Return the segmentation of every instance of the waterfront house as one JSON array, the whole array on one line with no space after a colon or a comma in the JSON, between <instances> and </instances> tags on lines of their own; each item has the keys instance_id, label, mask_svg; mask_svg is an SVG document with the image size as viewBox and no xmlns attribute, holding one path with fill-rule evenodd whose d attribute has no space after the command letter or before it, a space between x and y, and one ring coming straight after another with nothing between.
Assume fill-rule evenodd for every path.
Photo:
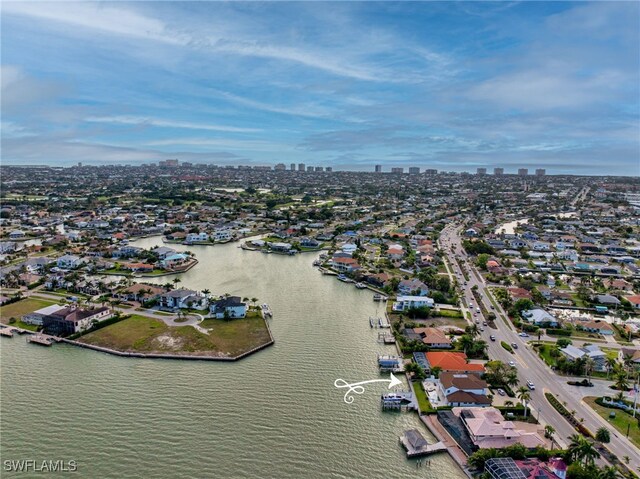
<instances>
[{"instance_id":1,"label":"waterfront house","mask_svg":"<svg viewBox=\"0 0 640 479\"><path fill-rule=\"evenodd\" d=\"M409 339L420 341L431 348L442 349L449 349L453 346L451 341L442 330L430 327L426 327L424 328L416 328L410 329L408 328L404 330L404 335Z\"/></svg>"},{"instance_id":2,"label":"waterfront house","mask_svg":"<svg viewBox=\"0 0 640 479\"><path fill-rule=\"evenodd\" d=\"M165 291L164 289L155 285L142 283L136 283L119 291L117 295L120 299L137 301L141 302L159 298Z\"/></svg>"},{"instance_id":3,"label":"waterfront house","mask_svg":"<svg viewBox=\"0 0 640 479\"><path fill-rule=\"evenodd\" d=\"M394 302L392 309L397 312L398 311L406 311L410 309L426 307L433 308L435 304L433 298L426 297L422 296L398 296L396 302Z\"/></svg>"},{"instance_id":4,"label":"waterfront house","mask_svg":"<svg viewBox=\"0 0 640 479\"><path fill-rule=\"evenodd\" d=\"M43 318L48 315L55 313L65 308L65 306L59 305L51 305L26 314L22 316L22 321L27 324L37 325L39 326L43 325Z\"/></svg>"},{"instance_id":5,"label":"waterfront house","mask_svg":"<svg viewBox=\"0 0 640 479\"><path fill-rule=\"evenodd\" d=\"M201 242L205 242L209 241L209 235L205 232L200 232L196 233L188 233L185 239L186 242L189 243Z\"/></svg>"},{"instance_id":6,"label":"waterfront house","mask_svg":"<svg viewBox=\"0 0 640 479\"><path fill-rule=\"evenodd\" d=\"M490 448L503 448L518 443L529 449L535 448L539 446L546 447L546 443L544 439L542 425L508 421L503 418L499 410L492 407L478 408L461 408L453 407L452 413L460 419L473 443L477 447L481 449Z\"/></svg>"},{"instance_id":7,"label":"waterfront house","mask_svg":"<svg viewBox=\"0 0 640 479\"><path fill-rule=\"evenodd\" d=\"M170 269L174 268L187 262L189 258L188 254L182 253L177 253L165 257L165 258L160 261L160 264L163 268Z\"/></svg>"},{"instance_id":8,"label":"waterfront house","mask_svg":"<svg viewBox=\"0 0 640 479\"><path fill-rule=\"evenodd\" d=\"M162 260L166 258L175 254L176 254L176 250L172 248L163 246L150 250L153 252L157 255L160 260Z\"/></svg>"},{"instance_id":9,"label":"waterfront house","mask_svg":"<svg viewBox=\"0 0 640 479\"><path fill-rule=\"evenodd\" d=\"M111 317L111 311L106 307L91 309L83 309L73 305L53 312L43 316L42 321L43 327L46 332L50 334L63 336L85 331L89 329L94 325Z\"/></svg>"},{"instance_id":10,"label":"waterfront house","mask_svg":"<svg viewBox=\"0 0 640 479\"><path fill-rule=\"evenodd\" d=\"M415 277L414 279L402 280L398 285L398 293L403 295L428 296L429 290L427 285Z\"/></svg>"},{"instance_id":11,"label":"waterfront house","mask_svg":"<svg viewBox=\"0 0 640 479\"><path fill-rule=\"evenodd\" d=\"M245 318L247 311L247 304L243 302L239 296L230 296L229 297L223 298L210 304L210 314L218 319L229 318Z\"/></svg>"},{"instance_id":12,"label":"waterfront house","mask_svg":"<svg viewBox=\"0 0 640 479\"><path fill-rule=\"evenodd\" d=\"M551 464L546 465L539 460L530 458L522 460L515 460L509 457L501 457L499 458L492 458L486 461L485 466L485 471L491 479L566 479L566 473L567 467L561 459L558 459L565 467L561 470Z\"/></svg>"},{"instance_id":13,"label":"waterfront house","mask_svg":"<svg viewBox=\"0 0 640 479\"><path fill-rule=\"evenodd\" d=\"M197 309L206 309L208 303L206 298L200 293L192 290L184 289L178 289L169 291L159 296L159 307L172 310L177 308L184 309L190 308Z\"/></svg>"},{"instance_id":14,"label":"waterfront house","mask_svg":"<svg viewBox=\"0 0 640 479\"><path fill-rule=\"evenodd\" d=\"M342 272L346 272L351 273L361 269L361 267L358 262L358 261L352 258L333 257L330 261L331 267L337 271Z\"/></svg>"},{"instance_id":15,"label":"waterfront house","mask_svg":"<svg viewBox=\"0 0 640 479\"><path fill-rule=\"evenodd\" d=\"M436 382L438 390L439 396L445 399L445 405L457 407L469 407L473 406L480 407L485 407L490 406L491 400L487 397L488 391L487 383L475 374L469 374L450 372L441 372Z\"/></svg>"},{"instance_id":16,"label":"waterfront house","mask_svg":"<svg viewBox=\"0 0 640 479\"><path fill-rule=\"evenodd\" d=\"M452 352L448 351L444 352L439 352L431 351L424 354L426 361L428 370L435 368L439 368L442 372L471 373L480 375L483 374L485 369L483 364L468 362L466 354L463 352Z\"/></svg>"}]
</instances>

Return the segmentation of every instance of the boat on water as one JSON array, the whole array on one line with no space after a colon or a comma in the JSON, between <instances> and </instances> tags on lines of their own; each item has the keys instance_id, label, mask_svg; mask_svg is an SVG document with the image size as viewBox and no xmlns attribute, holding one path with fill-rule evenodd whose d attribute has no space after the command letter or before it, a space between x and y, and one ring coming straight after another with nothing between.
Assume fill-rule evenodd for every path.
<instances>
[{"instance_id":1,"label":"boat on water","mask_svg":"<svg viewBox=\"0 0 640 479\"><path fill-rule=\"evenodd\" d=\"M387 301L387 297L378 293L377 293L373 295L373 300L377 302L382 301Z\"/></svg>"},{"instance_id":2,"label":"boat on water","mask_svg":"<svg viewBox=\"0 0 640 479\"><path fill-rule=\"evenodd\" d=\"M337 279L344 282L348 282L350 280L343 274L339 274L341 275L338 275Z\"/></svg>"},{"instance_id":3,"label":"boat on water","mask_svg":"<svg viewBox=\"0 0 640 479\"><path fill-rule=\"evenodd\" d=\"M320 266L321 264L322 263L318 260L316 260L313 262L313 266Z\"/></svg>"},{"instance_id":4,"label":"boat on water","mask_svg":"<svg viewBox=\"0 0 640 479\"><path fill-rule=\"evenodd\" d=\"M369 321L371 329L372 328L374 328L374 319L373 317L369 317Z\"/></svg>"},{"instance_id":5,"label":"boat on water","mask_svg":"<svg viewBox=\"0 0 640 479\"><path fill-rule=\"evenodd\" d=\"M261 305L261 308L264 316L272 317L273 315L268 304L265 303Z\"/></svg>"},{"instance_id":6,"label":"boat on water","mask_svg":"<svg viewBox=\"0 0 640 479\"><path fill-rule=\"evenodd\" d=\"M362 283L356 283L356 288L361 289L365 289L368 287Z\"/></svg>"}]
</instances>

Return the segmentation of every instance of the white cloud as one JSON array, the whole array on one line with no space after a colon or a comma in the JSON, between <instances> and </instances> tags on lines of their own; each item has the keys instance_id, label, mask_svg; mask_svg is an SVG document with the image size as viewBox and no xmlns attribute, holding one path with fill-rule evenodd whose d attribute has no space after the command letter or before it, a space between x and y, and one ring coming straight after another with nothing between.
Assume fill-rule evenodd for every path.
<instances>
[{"instance_id":1,"label":"white cloud","mask_svg":"<svg viewBox=\"0 0 640 479\"><path fill-rule=\"evenodd\" d=\"M199 123L165 120L147 117L131 116L107 116L105 117L89 117L84 120L89 122L106 123L115 124L149 126L172 128L201 130L205 130L240 133L263 131L261 129L238 127L205 123Z\"/></svg>"}]
</instances>

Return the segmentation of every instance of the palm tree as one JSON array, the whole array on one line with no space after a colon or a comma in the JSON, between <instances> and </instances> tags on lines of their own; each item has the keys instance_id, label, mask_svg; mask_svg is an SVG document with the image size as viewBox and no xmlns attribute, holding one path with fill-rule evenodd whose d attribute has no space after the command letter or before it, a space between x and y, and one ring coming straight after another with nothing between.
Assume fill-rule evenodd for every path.
<instances>
[{"instance_id":1,"label":"palm tree","mask_svg":"<svg viewBox=\"0 0 640 479\"><path fill-rule=\"evenodd\" d=\"M546 438L550 439L551 443L551 447L553 450L553 444L554 446L555 440L554 435L556 431L554 427L550 425L546 425L544 429L544 434Z\"/></svg>"},{"instance_id":2,"label":"palm tree","mask_svg":"<svg viewBox=\"0 0 640 479\"><path fill-rule=\"evenodd\" d=\"M526 387L520 387L517 391L517 397L521 400L523 404L525 409L524 414L525 418L527 416L528 402L531 398L531 395L529 391Z\"/></svg>"},{"instance_id":3,"label":"palm tree","mask_svg":"<svg viewBox=\"0 0 640 479\"><path fill-rule=\"evenodd\" d=\"M609 379L609 375L611 371L613 371L616 366L618 363L615 357L607 357L605 361L606 366L607 370L607 379Z\"/></svg>"},{"instance_id":4,"label":"palm tree","mask_svg":"<svg viewBox=\"0 0 640 479\"><path fill-rule=\"evenodd\" d=\"M258 302L258 298L253 297L252 299L251 297L251 301L254 307L255 307L257 302Z\"/></svg>"},{"instance_id":5,"label":"palm tree","mask_svg":"<svg viewBox=\"0 0 640 479\"><path fill-rule=\"evenodd\" d=\"M623 372L621 372L616 375L616 380L615 384L616 388L620 391L627 391L627 390L629 386L628 380L626 374Z\"/></svg>"},{"instance_id":6,"label":"palm tree","mask_svg":"<svg viewBox=\"0 0 640 479\"><path fill-rule=\"evenodd\" d=\"M473 337L474 337L480 334L480 332L478 326L475 324L473 324L466 327L465 328L465 332Z\"/></svg>"},{"instance_id":7,"label":"palm tree","mask_svg":"<svg viewBox=\"0 0 640 479\"><path fill-rule=\"evenodd\" d=\"M592 442L580 435L574 434L568 438L571 442L567 450L569 457L571 457L573 461L581 462L586 466L593 465L596 458L598 458L600 455L594 447Z\"/></svg>"},{"instance_id":8,"label":"palm tree","mask_svg":"<svg viewBox=\"0 0 640 479\"><path fill-rule=\"evenodd\" d=\"M466 334L461 336L459 340L461 347L465 353L473 346L474 341L472 336Z\"/></svg>"},{"instance_id":9,"label":"palm tree","mask_svg":"<svg viewBox=\"0 0 640 479\"><path fill-rule=\"evenodd\" d=\"M621 477L617 469L613 466L606 466L600 470L599 471L597 477L597 479L617 479Z\"/></svg>"},{"instance_id":10,"label":"palm tree","mask_svg":"<svg viewBox=\"0 0 640 479\"><path fill-rule=\"evenodd\" d=\"M511 369L506 373L505 382L505 384L509 386L509 387L513 387L518 384L519 380L518 381L518 376L517 369L513 368L509 368Z\"/></svg>"},{"instance_id":11,"label":"palm tree","mask_svg":"<svg viewBox=\"0 0 640 479\"><path fill-rule=\"evenodd\" d=\"M172 281L174 285L176 285L181 282L181 279L179 278L174 278Z\"/></svg>"},{"instance_id":12,"label":"palm tree","mask_svg":"<svg viewBox=\"0 0 640 479\"><path fill-rule=\"evenodd\" d=\"M212 292L208 289L203 289L202 291L203 295L207 296Z\"/></svg>"},{"instance_id":13,"label":"palm tree","mask_svg":"<svg viewBox=\"0 0 640 479\"><path fill-rule=\"evenodd\" d=\"M584 364L585 375L586 375L588 383L590 383L590 375L595 365L595 361L590 357L587 357Z\"/></svg>"}]
</instances>

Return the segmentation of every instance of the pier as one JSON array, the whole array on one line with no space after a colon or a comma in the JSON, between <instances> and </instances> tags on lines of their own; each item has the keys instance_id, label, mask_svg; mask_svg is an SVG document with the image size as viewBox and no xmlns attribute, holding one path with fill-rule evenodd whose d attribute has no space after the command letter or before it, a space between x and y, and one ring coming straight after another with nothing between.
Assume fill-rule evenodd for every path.
<instances>
[{"instance_id":1,"label":"pier","mask_svg":"<svg viewBox=\"0 0 640 479\"><path fill-rule=\"evenodd\" d=\"M397 392L387 393L381 395L381 406L383 410L408 411L416 410L418 406L412 391L395 391Z\"/></svg>"},{"instance_id":2,"label":"pier","mask_svg":"<svg viewBox=\"0 0 640 479\"><path fill-rule=\"evenodd\" d=\"M0 328L0 336L11 337L13 337L13 333L14 333L13 329L4 327L2 328Z\"/></svg>"},{"instance_id":3,"label":"pier","mask_svg":"<svg viewBox=\"0 0 640 479\"><path fill-rule=\"evenodd\" d=\"M41 334L34 334L27 337L26 340L29 343L34 343L46 346L50 346L53 342L53 337L47 335Z\"/></svg>"},{"instance_id":4,"label":"pier","mask_svg":"<svg viewBox=\"0 0 640 479\"><path fill-rule=\"evenodd\" d=\"M416 429L412 429L404 432L404 433L400 438L400 442L405 449L408 458L422 457L423 456L446 451L447 447L440 441L434 444L429 444L419 431Z\"/></svg>"},{"instance_id":5,"label":"pier","mask_svg":"<svg viewBox=\"0 0 640 479\"><path fill-rule=\"evenodd\" d=\"M386 344L394 344L395 342L395 338L392 333L387 331L388 332L379 332L378 335L378 342L380 342Z\"/></svg>"}]
</instances>

